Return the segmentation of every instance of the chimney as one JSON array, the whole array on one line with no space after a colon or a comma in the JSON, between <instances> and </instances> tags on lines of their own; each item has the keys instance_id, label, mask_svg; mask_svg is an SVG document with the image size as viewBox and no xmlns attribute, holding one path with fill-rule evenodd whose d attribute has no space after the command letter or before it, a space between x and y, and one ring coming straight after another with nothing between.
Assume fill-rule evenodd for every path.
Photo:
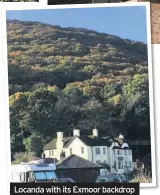
<instances>
[{"instance_id":1,"label":"chimney","mask_svg":"<svg viewBox=\"0 0 160 195\"><path fill-rule=\"evenodd\" d=\"M94 137L98 137L98 130L97 129L93 129L93 135Z\"/></svg>"},{"instance_id":2,"label":"chimney","mask_svg":"<svg viewBox=\"0 0 160 195\"><path fill-rule=\"evenodd\" d=\"M124 139L124 137L120 132L119 137L120 139Z\"/></svg>"},{"instance_id":3,"label":"chimney","mask_svg":"<svg viewBox=\"0 0 160 195\"><path fill-rule=\"evenodd\" d=\"M56 147L57 149L62 148L63 148L63 132L57 132L57 140Z\"/></svg>"},{"instance_id":4,"label":"chimney","mask_svg":"<svg viewBox=\"0 0 160 195\"><path fill-rule=\"evenodd\" d=\"M63 132L57 132L57 140L62 141L63 139Z\"/></svg>"},{"instance_id":5,"label":"chimney","mask_svg":"<svg viewBox=\"0 0 160 195\"><path fill-rule=\"evenodd\" d=\"M73 132L73 136L77 136L80 137L80 130L76 129L74 129Z\"/></svg>"}]
</instances>

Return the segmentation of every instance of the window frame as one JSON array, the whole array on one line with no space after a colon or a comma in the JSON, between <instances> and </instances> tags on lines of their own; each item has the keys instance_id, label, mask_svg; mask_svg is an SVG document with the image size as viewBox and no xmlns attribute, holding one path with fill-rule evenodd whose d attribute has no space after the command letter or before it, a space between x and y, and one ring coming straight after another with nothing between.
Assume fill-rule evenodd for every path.
<instances>
[{"instance_id":1,"label":"window frame","mask_svg":"<svg viewBox=\"0 0 160 195\"><path fill-rule=\"evenodd\" d=\"M123 169L124 167L124 162L123 158L119 157L121 158L118 158L118 169Z\"/></svg>"},{"instance_id":2,"label":"window frame","mask_svg":"<svg viewBox=\"0 0 160 195\"><path fill-rule=\"evenodd\" d=\"M95 153L96 155L100 155L100 148L98 147L96 148L95 149ZM96 152L99 151L98 153Z\"/></svg>"},{"instance_id":3,"label":"window frame","mask_svg":"<svg viewBox=\"0 0 160 195\"><path fill-rule=\"evenodd\" d=\"M84 147L81 147L81 153L84 154Z\"/></svg>"},{"instance_id":4,"label":"window frame","mask_svg":"<svg viewBox=\"0 0 160 195\"><path fill-rule=\"evenodd\" d=\"M106 154L106 149L107 148L103 147L103 154Z\"/></svg>"}]
</instances>

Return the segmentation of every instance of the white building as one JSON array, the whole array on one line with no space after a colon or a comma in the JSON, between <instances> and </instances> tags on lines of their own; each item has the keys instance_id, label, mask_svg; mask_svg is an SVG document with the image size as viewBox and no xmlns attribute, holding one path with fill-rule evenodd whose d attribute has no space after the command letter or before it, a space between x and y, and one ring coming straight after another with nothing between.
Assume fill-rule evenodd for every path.
<instances>
[{"instance_id":1,"label":"white building","mask_svg":"<svg viewBox=\"0 0 160 195\"><path fill-rule=\"evenodd\" d=\"M121 173L128 172L133 170L132 159L132 151L129 147L128 143L125 141L124 137L120 134L118 138L105 137L101 137L98 135L98 131L97 129L93 129L93 134L89 136L84 135L80 135L80 130L76 129L72 131L74 132L72 137L63 137L63 132L57 132L57 138L48 143L44 148L44 153L46 158L56 158L57 160L61 160L62 156L64 158L69 156L73 154L75 154L86 159L98 164L99 163L106 163L110 166L111 170L111 172L115 172Z\"/></svg>"}]
</instances>

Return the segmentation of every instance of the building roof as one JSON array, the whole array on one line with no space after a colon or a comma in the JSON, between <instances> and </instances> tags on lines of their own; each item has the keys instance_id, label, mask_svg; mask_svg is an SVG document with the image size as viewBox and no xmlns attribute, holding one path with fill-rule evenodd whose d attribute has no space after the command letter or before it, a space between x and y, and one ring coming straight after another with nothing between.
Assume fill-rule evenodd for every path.
<instances>
[{"instance_id":1,"label":"building roof","mask_svg":"<svg viewBox=\"0 0 160 195\"><path fill-rule=\"evenodd\" d=\"M52 141L45 145L44 150L49 150L56 149L56 145L57 139L53 139ZM65 148L66 144L74 137L65 137L63 138L64 146Z\"/></svg>"},{"instance_id":2,"label":"building roof","mask_svg":"<svg viewBox=\"0 0 160 195\"><path fill-rule=\"evenodd\" d=\"M113 142L117 142L119 144L120 148L123 143L127 143L126 141L120 138L114 138L109 136L105 137L95 137L91 135L92 136L82 135L79 138L85 145L90 146L108 146L108 147L112 145ZM52 141L47 144L44 148L44 150L49 150L56 149L56 145L57 139L53 139ZM64 148L67 148L68 146L77 136L73 136L75 137L64 137L63 140L64 144Z\"/></svg>"},{"instance_id":3,"label":"building roof","mask_svg":"<svg viewBox=\"0 0 160 195\"><path fill-rule=\"evenodd\" d=\"M90 146L107 146L111 145L109 141L106 139L100 137L96 137L84 135L83 135L79 137L80 139L85 145ZM69 142L70 144L72 140L78 136L76 136L72 138L65 146L66 148L69 144Z\"/></svg>"},{"instance_id":4,"label":"building roof","mask_svg":"<svg viewBox=\"0 0 160 195\"><path fill-rule=\"evenodd\" d=\"M49 164L53 163L57 163L59 161L55 158L44 158L43 161L44 163Z\"/></svg>"},{"instance_id":5,"label":"building roof","mask_svg":"<svg viewBox=\"0 0 160 195\"><path fill-rule=\"evenodd\" d=\"M56 169L71 169L86 168L101 168L101 165L99 165L83 158L79 156L72 154L72 155L66 158L62 161L58 163L57 163L56 167L58 168Z\"/></svg>"},{"instance_id":6,"label":"building roof","mask_svg":"<svg viewBox=\"0 0 160 195\"><path fill-rule=\"evenodd\" d=\"M122 149L118 146L115 146L111 149Z\"/></svg>"},{"instance_id":7,"label":"building roof","mask_svg":"<svg viewBox=\"0 0 160 195\"><path fill-rule=\"evenodd\" d=\"M129 147L124 147L121 149L126 150L131 150L131 148Z\"/></svg>"}]
</instances>

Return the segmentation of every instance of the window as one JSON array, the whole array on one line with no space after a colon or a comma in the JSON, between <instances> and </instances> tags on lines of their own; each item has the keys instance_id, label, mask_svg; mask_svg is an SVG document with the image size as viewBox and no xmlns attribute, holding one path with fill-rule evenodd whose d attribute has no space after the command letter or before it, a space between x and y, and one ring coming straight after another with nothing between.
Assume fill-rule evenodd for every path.
<instances>
[{"instance_id":1,"label":"window","mask_svg":"<svg viewBox=\"0 0 160 195\"><path fill-rule=\"evenodd\" d=\"M115 155L116 151L117 150L113 149L113 155Z\"/></svg>"},{"instance_id":2,"label":"window","mask_svg":"<svg viewBox=\"0 0 160 195\"><path fill-rule=\"evenodd\" d=\"M114 161L114 168L116 168L116 161Z\"/></svg>"},{"instance_id":3,"label":"window","mask_svg":"<svg viewBox=\"0 0 160 195\"><path fill-rule=\"evenodd\" d=\"M72 148L70 148L70 155L72 155Z\"/></svg>"},{"instance_id":4,"label":"window","mask_svg":"<svg viewBox=\"0 0 160 195\"><path fill-rule=\"evenodd\" d=\"M125 161L125 165L127 168L127 161Z\"/></svg>"},{"instance_id":5,"label":"window","mask_svg":"<svg viewBox=\"0 0 160 195\"><path fill-rule=\"evenodd\" d=\"M131 150L129 150L129 155L131 155Z\"/></svg>"},{"instance_id":6,"label":"window","mask_svg":"<svg viewBox=\"0 0 160 195\"><path fill-rule=\"evenodd\" d=\"M120 150L117 150L117 155L120 155Z\"/></svg>"},{"instance_id":7,"label":"window","mask_svg":"<svg viewBox=\"0 0 160 195\"><path fill-rule=\"evenodd\" d=\"M50 150L49 152L49 156L51 156L52 155L52 151Z\"/></svg>"},{"instance_id":8,"label":"window","mask_svg":"<svg viewBox=\"0 0 160 195\"><path fill-rule=\"evenodd\" d=\"M118 158L118 169L123 169L123 158L119 157L121 158Z\"/></svg>"},{"instance_id":9,"label":"window","mask_svg":"<svg viewBox=\"0 0 160 195\"><path fill-rule=\"evenodd\" d=\"M83 155L84 151L84 147L81 147L81 152Z\"/></svg>"},{"instance_id":10,"label":"window","mask_svg":"<svg viewBox=\"0 0 160 195\"><path fill-rule=\"evenodd\" d=\"M35 178L38 180L45 180L46 178L46 176L44 172L34 172Z\"/></svg>"},{"instance_id":11,"label":"window","mask_svg":"<svg viewBox=\"0 0 160 195\"><path fill-rule=\"evenodd\" d=\"M20 173L19 178L20 176L20 181L24 182L25 180L25 173Z\"/></svg>"},{"instance_id":12,"label":"window","mask_svg":"<svg viewBox=\"0 0 160 195\"><path fill-rule=\"evenodd\" d=\"M106 148L103 148L103 154L106 154Z\"/></svg>"},{"instance_id":13,"label":"window","mask_svg":"<svg viewBox=\"0 0 160 195\"><path fill-rule=\"evenodd\" d=\"M125 156L127 155L127 150L124 150Z\"/></svg>"},{"instance_id":14,"label":"window","mask_svg":"<svg viewBox=\"0 0 160 195\"><path fill-rule=\"evenodd\" d=\"M132 164L130 160L129 163L129 167L132 168Z\"/></svg>"},{"instance_id":15,"label":"window","mask_svg":"<svg viewBox=\"0 0 160 195\"><path fill-rule=\"evenodd\" d=\"M52 150L52 156L54 156L54 150Z\"/></svg>"},{"instance_id":16,"label":"window","mask_svg":"<svg viewBox=\"0 0 160 195\"><path fill-rule=\"evenodd\" d=\"M96 155L100 154L100 148L96 148L95 153L96 151Z\"/></svg>"},{"instance_id":17,"label":"window","mask_svg":"<svg viewBox=\"0 0 160 195\"><path fill-rule=\"evenodd\" d=\"M56 175L55 172L51 171L47 171L45 172L47 179L56 179Z\"/></svg>"}]
</instances>

